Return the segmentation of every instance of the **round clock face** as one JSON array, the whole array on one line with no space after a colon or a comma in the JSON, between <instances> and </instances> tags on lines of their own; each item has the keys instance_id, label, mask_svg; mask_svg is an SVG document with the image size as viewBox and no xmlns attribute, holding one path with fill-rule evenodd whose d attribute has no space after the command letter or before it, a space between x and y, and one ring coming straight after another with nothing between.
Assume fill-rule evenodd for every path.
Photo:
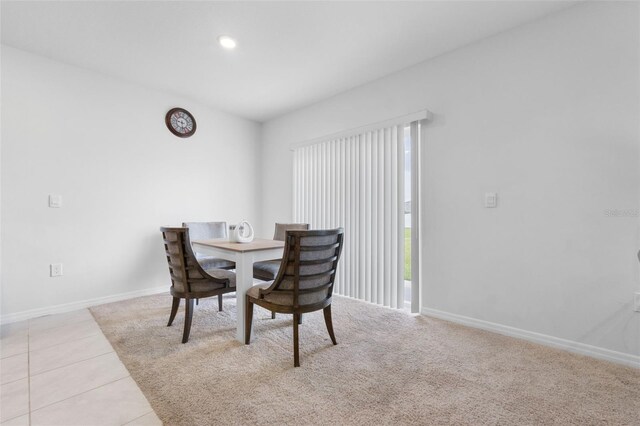
<instances>
[{"instance_id":1,"label":"round clock face","mask_svg":"<svg viewBox=\"0 0 640 426\"><path fill-rule=\"evenodd\" d=\"M195 133L196 127L196 123L194 118L187 110L180 108L174 108L166 113L165 122L169 130L175 135L179 137L190 137Z\"/></svg>"}]
</instances>

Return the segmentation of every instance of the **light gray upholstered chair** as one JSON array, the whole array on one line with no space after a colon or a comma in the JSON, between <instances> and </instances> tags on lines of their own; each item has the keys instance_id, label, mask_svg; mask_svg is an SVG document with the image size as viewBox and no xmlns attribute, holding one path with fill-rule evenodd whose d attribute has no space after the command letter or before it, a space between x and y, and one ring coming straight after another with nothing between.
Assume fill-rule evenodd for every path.
<instances>
[{"instance_id":1,"label":"light gray upholstered chair","mask_svg":"<svg viewBox=\"0 0 640 426\"><path fill-rule=\"evenodd\" d=\"M189 337L194 307L194 300L218 295L219 310L222 311L222 294L236 291L236 277L234 272L221 269L212 269L204 270L201 265L196 259L192 249L188 231L186 227L162 227L161 230L172 283L170 292L173 297L171 312L167 326L171 326L176 315L181 299L185 299L186 304L184 329L182 343L186 343Z\"/></svg>"},{"instance_id":2,"label":"light gray upholstered chair","mask_svg":"<svg viewBox=\"0 0 640 426\"><path fill-rule=\"evenodd\" d=\"M217 239L228 239L228 229L227 222L184 222L181 226L188 228L190 241L198 240ZM204 269L235 269L235 263L231 261L210 256L195 252L195 257L202 267Z\"/></svg>"},{"instance_id":3,"label":"light gray upholstered chair","mask_svg":"<svg viewBox=\"0 0 640 426\"><path fill-rule=\"evenodd\" d=\"M254 267L253 274L254 278L266 281L273 281L277 275L281 263L281 259L276 260L271 260L258 262L254 263ZM287 224L283 223L276 223L275 225L274 240L285 241L286 231L291 230L309 230L309 224L303 223L291 223Z\"/></svg>"},{"instance_id":4,"label":"light gray upholstered chair","mask_svg":"<svg viewBox=\"0 0 640 426\"><path fill-rule=\"evenodd\" d=\"M299 344L298 340L299 316L303 313L313 312L322 309L327 329L333 344L337 344L332 325L331 308L333 286L337 267L343 245L343 228L329 230L287 231L283 257L276 279L272 282L257 285L249 289L246 294L245 319L245 344L250 344L250 338L254 304L275 312L293 314L294 367L299 367Z\"/></svg>"}]
</instances>

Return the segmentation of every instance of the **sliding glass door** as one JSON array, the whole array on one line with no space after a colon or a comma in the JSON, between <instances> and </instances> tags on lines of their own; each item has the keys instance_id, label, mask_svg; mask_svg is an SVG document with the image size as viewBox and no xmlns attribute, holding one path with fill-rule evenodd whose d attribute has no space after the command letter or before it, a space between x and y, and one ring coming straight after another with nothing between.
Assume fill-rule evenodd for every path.
<instances>
[{"instance_id":1,"label":"sliding glass door","mask_svg":"<svg viewBox=\"0 0 640 426\"><path fill-rule=\"evenodd\" d=\"M294 221L309 223L313 229L340 227L345 228L345 241L334 292L385 306L419 312L419 148L418 143L420 121L414 121L363 130L294 148Z\"/></svg>"}]
</instances>

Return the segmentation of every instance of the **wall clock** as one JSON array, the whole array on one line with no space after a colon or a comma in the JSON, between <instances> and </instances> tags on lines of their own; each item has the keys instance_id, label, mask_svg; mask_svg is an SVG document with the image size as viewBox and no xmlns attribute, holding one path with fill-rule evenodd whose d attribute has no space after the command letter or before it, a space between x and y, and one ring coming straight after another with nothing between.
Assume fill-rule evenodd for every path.
<instances>
[{"instance_id":1,"label":"wall clock","mask_svg":"<svg viewBox=\"0 0 640 426\"><path fill-rule=\"evenodd\" d=\"M192 136L196 130L196 122L192 114L182 108L173 108L166 113L165 120L167 127L174 135L184 138Z\"/></svg>"}]
</instances>

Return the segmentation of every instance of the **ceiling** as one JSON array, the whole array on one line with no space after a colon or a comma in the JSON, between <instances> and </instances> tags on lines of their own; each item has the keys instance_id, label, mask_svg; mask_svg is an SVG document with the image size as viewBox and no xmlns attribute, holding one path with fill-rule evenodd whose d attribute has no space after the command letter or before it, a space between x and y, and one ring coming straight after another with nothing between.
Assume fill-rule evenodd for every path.
<instances>
[{"instance_id":1,"label":"ceiling","mask_svg":"<svg viewBox=\"0 0 640 426\"><path fill-rule=\"evenodd\" d=\"M190 98L222 110L257 121L265 121L416 64L467 44L571 6L572 2L540 1L486 1L341 2L333 1L311 2L118 2L108 1L86 2L35 2L3 0L1 6L1 39L4 44L75 65ZM215 41L220 34L230 34L238 40L238 48L233 51L223 50Z\"/></svg>"}]
</instances>

